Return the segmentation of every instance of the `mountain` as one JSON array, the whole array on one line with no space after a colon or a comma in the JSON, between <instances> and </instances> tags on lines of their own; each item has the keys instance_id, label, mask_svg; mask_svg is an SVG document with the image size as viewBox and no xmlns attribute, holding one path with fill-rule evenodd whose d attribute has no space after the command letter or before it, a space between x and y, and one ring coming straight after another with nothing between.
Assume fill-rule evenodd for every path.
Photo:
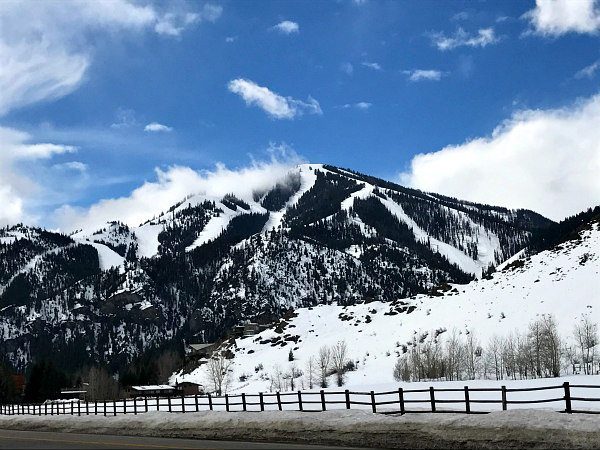
<instances>
[{"instance_id":1,"label":"mountain","mask_svg":"<svg viewBox=\"0 0 600 450\"><path fill-rule=\"evenodd\" d=\"M433 294L423 294L387 302L374 301L350 306L326 305L299 309L260 334L226 342L222 345L234 352L233 365L235 372L231 387L232 391L260 392L289 387L290 367L295 366L298 373L304 372L304 376L295 382L307 384L310 358L318 365L319 350L323 345L331 346L343 340L347 345L347 358L353 362L353 369L346 374L346 385L363 392L380 386L382 391L395 385L393 371L397 360L419 344L425 359L430 352L441 352L452 338L466 344L469 335L483 350L481 370L486 366L483 362L494 352L494 337L506 338L512 336L512 344L500 344L503 359L509 357L512 345L524 345L522 337L532 322L548 315L554 316L564 347L578 348L579 343L573 339L574 326L585 316L593 323L600 323L600 206L565 221L550 234L559 242L538 253L527 255L522 252L504 263L494 273L465 285L451 284L442 287ZM182 381L206 382L205 370L202 366L188 374L177 373L172 377ZM488 376L494 376L493 362L488 358L487 369ZM334 375L330 375L329 385L335 386ZM290 350L293 355L293 362L289 361Z\"/></svg>"},{"instance_id":2,"label":"mountain","mask_svg":"<svg viewBox=\"0 0 600 450\"><path fill-rule=\"evenodd\" d=\"M185 342L210 342L224 337L233 326L247 319L271 324L293 309L321 305L353 305L367 300L390 303L429 292L446 283L466 283L482 276L535 241L541 247L548 239L537 238L554 223L534 212L483 205L403 187L390 182L328 165L304 164L291 169L285 176L271 180L270 187L245 198L231 194L218 198L195 192L165 211L151 216L139 226L125 225L116 219L97 230L79 230L69 236L23 225L0 229L0 350L11 364L21 370L41 355L51 355L57 365L71 371L86 364L109 363L113 370L119 370L138 357L165 347L181 350Z\"/></svg>"}]
</instances>

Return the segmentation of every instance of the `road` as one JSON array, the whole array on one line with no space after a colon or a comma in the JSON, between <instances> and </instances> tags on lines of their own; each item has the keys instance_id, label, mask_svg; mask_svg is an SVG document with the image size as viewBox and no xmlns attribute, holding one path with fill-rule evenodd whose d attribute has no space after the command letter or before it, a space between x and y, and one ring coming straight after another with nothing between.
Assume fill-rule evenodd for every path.
<instances>
[{"instance_id":1,"label":"road","mask_svg":"<svg viewBox=\"0 0 600 450\"><path fill-rule=\"evenodd\" d=\"M155 449L176 449L180 450L193 449L259 449L269 450L282 449L298 450L302 449L313 450L329 450L339 449L343 447L314 446L299 444L220 441L167 438L136 437L128 436L81 434L70 433L0 430L0 449L45 449Z\"/></svg>"}]
</instances>

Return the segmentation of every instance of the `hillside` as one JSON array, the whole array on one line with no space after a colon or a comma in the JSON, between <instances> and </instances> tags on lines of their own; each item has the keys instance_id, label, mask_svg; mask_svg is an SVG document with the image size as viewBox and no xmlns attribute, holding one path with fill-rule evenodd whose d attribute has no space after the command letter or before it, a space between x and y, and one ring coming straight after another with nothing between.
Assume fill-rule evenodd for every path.
<instances>
[{"instance_id":1,"label":"hillside","mask_svg":"<svg viewBox=\"0 0 600 450\"><path fill-rule=\"evenodd\" d=\"M325 305L353 305L368 300L386 304L427 292L444 283L468 283L528 246L534 235L553 223L534 212L482 205L410 189L386 181L331 166L303 164L292 169L283 177L273 179L269 188L240 199L231 193L220 198L193 192L165 212L148 212L149 218L140 225L120 223L118 217L98 230L80 230L68 236L20 225L0 230L0 267L5 268L0 279L0 349L17 369L26 367L36 355L54 354L56 363L69 371L86 364L108 362L117 371L139 356L167 347L182 351L185 342L210 342L224 337L233 326L247 320L270 323L297 308Z\"/></svg>"},{"instance_id":2,"label":"hillside","mask_svg":"<svg viewBox=\"0 0 600 450\"><path fill-rule=\"evenodd\" d=\"M453 332L464 343L469 333L474 333L476 345L482 345L485 353L493 336L504 337L524 332L532 321L550 313L556 318L559 332L568 345L578 345L572 338L574 326L584 316L600 324L600 210L595 213L584 214L588 222L561 236L564 242L537 254L513 258L488 277L463 285L450 284L435 295L420 295L390 302L370 302L350 306L326 305L299 309L287 319L255 336L238 339L230 348L235 354L233 361L233 389L247 392L266 391L290 385L284 379L293 365L305 374L295 381L307 387L307 366L310 358L318 359L319 348L345 340L348 348L348 356L357 369L347 373L346 386L371 389L375 386L394 383L393 368L399 356L416 344L450 339ZM201 367L189 374L174 373L173 378L207 383L204 368ZM288 361L291 350L294 358L293 362ZM335 384L331 374L330 385Z\"/></svg>"}]
</instances>

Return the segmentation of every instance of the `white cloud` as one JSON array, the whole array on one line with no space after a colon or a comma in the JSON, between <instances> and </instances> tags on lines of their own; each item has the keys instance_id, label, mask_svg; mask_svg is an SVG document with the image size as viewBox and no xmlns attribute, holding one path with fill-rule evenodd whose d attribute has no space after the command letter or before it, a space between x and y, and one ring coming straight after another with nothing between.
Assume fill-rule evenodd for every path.
<instances>
[{"instance_id":1,"label":"white cloud","mask_svg":"<svg viewBox=\"0 0 600 450\"><path fill-rule=\"evenodd\" d=\"M585 78L589 78L589 79L593 78L600 67L600 61L596 61L580 70L574 75L574 78L579 79Z\"/></svg>"},{"instance_id":2,"label":"white cloud","mask_svg":"<svg viewBox=\"0 0 600 450\"><path fill-rule=\"evenodd\" d=\"M447 147L435 152L417 155L413 159L409 170L400 176L401 181L405 184L428 191L437 192L474 201L506 206L512 208L529 208L554 219L560 219L600 203L600 126L600 94L568 108L552 110L530 110L519 112L496 129L490 137L474 139L461 145Z\"/></svg>"},{"instance_id":3,"label":"white cloud","mask_svg":"<svg viewBox=\"0 0 600 450\"><path fill-rule=\"evenodd\" d=\"M184 30L193 24L199 23L203 21L215 22L221 15L223 10L221 6L210 4L205 4L200 12L191 12L179 13L169 12L158 18L154 27L155 32L162 35L175 36L180 36Z\"/></svg>"},{"instance_id":4,"label":"white cloud","mask_svg":"<svg viewBox=\"0 0 600 450\"><path fill-rule=\"evenodd\" d=\"M283 34L289 35L292 34L299 33L299 27L298 23L292 21L286 20L279 23L272 27L275 30Z\"/></svg>"},{"instance_id":5,"label":"white cloud","mask_svg":"<svg viewBox=\"0 0 600 450\"><path fill-rule=\"evenodd\" d=\"M174 129L173 128L166 125L155 122L153 122L148 124L144 127L144 131L149 132L170 132Z\"/></svg>"},{"instance_id":6,"label":"white cloud","mask_svg":"<svg viewBox=\"0 0 600 450\"><path fill-rule=\"evenodd\" d=\"M55 164L53 167L57 169L63 169L70 170L82 173L86 172L88 168L87 164L84 163L79 161L70 161L68 162L59 164Z\"/></svg>"},{"instance_id":7,"label":"white cloud","mask_svg":"<svg viewBox=\"0 0 600 450\"><path fill-rule=\"evenodd\" d=\"M68 2L42 1L35 3L35 7L24 1L10 1L0 2L0 90L0 115L6 114L11 110L41 101L55 99L71 93L80 85L91 62L92 48L91 32L128 32L153 29L160 34L177 36L188 26L203 20L216 20L221 13L222 7L206 4L200 12L176 11L160 12L151 5L142 6L127 0L98 1L92 0L73 0Z\"/></svg>"},{"instance_id":8,"label":"white cloud","mask_svg":"<svg viewBox=\"0 0 600 450\"><path fill-rule=\"evenodd\" d=\"M342 63L340 66L340 70L348 75L352 75L354 71L354 68L352 64L347 62L346 63Z\"/></svg>"},{"instance_id":9,"label":"white cloud","mask_svg":"<svg viewBox=\"0 0 600 450\"><path fill-rule=\"evenodd\" d=\"M415 82L424 80L435 81L439 81L444 74L438 70L431 70L418 69L414 70L407 70L402 72L407 75L410 81Z\"/></svg>"},{"instance_id":10,"label":"white cloud","mask_svg":"<svg viewBox=\"0 0 600 450\"><path fill-rule=\"evenodd\" d=\"M571 32L583 34L597 34L600 30L600 6L598 0L536 0L536 7L525 14L523 17L529 20L532 28L535 33L547 36L559 36Z\"/></svg>"},{"instance_id":11,"label":"white cloud","mask_svg":"<svg viewBox=\"0 0 600 450\"><path fill-rule=\"evenodd\" d=\"M370 62L364 61L366 62L362 62L361 65L368 68L373 70L380 71L382 70L382 68L380 64L376 62Z\"/></svg>"},{"instance_id":12,"label":"white cloud","mask_svg":"<svg viewBox=\"0 0 600 450\"><path fill-rule=\"evenodd\" d=\"M470 18L470 14L466 11L462 11L455 14L451 17L451 20L456 21L462 21L467 20Z\"/></svg>"},{"instance_id":13,"label":"white cloud","mask_svg":"<svg viewBox=\"0 0 600 450\"><path fill-rule=\"evenodd\" d=\"M13 224L20 221L35 221L36 219L32 212L26 207L31 199L45 194L43 189L32 176L28 174L27 166L35 161L49 159L54 155L75 152L75 147L58 145L47 143L31 143L31 135L10 128L0 127L0 141L2 148L0 155L0 224Z\"/></svg>"},{"instance_id":14,"label":"white cloud","mask_svg":"<svg viewBox=\"0 0 600 450\"><path fill-rule=\"evenodd\" d=\"M357 109L365 111L371 108L373 103L362 101L355 103L350 103L342 105L341 108L346 109Z\"/></svg>"},{"instance_id":15,"label":"white cloud","mask_svg":"<svg viewBox=\"0 0 600 450\"><path fill-rule=\"evenodd\" d=\"M123 108L119 108L115 113L115 122L110 125L111 128L116 129L122 129L134 127L138 124L134 110L130 109Z\"/></svg>"},{"instance_id":16,"label":"white cloud","mask_svg":"<svg viewBox=\"0 0 600 450\"><path fill-rule=\"evenodd\" d=\"M323 114L319 104L316 100L309 96L306 102L301 101L290 97L284 97L270 90L266 87L260 86L252 81L239 78L229 82L228 87L229 91L242 97L248 106L256 106L262 109L271 117L277 119L292 119L303 114Z\"/></svg>"},{"instance_id":17,"label":"white cloud","mask_svg":"<svg viewBox=\"0 0 600 450\"><path fill-rule=\"evenodd\" d=\"M197 171L187 167L173 166L166 170L156 169L156 180L147 182L135 189L126 197L102 200L88 208L61 207L55 213L55 219L60 228L67 231L81 228L91 231L101 227L109 220L120 220L132 226L136 226L173 205L190 194L200 194L219 198L228 193L232 193L241 198L250 201L254 191L264 191L284 177L290 168L303 161L285 145L271 147L271 158L267 161L254 161L247 167L232 170L219 163L213 170Z\"/></svg>"},{"instance_id":18,"label":"white cloud","mask_svg":"<svg viewBox=\"0 0 600 450\"><path fill-rule=\"evenodd\" d=\"M498 42L499 38L496 37L494 29L490 27L491 28L479 29L476 35L468 34L463 28L459 28L453 35L447 36L443 33L435 33L431 35L432 42L439 50L444 51L464 46L473 47L484 47Z\"/></svg>"},{"instance_id":19,"label":"white cloud","mask_svg":"<svg viewBox=\"0 0 600 450\"><path fill-rule=\"evenodd\" d=\"M228 36L225 38L225 42L228 43L232 43L236 41L237 40L237 36Z\"/></svg>"}]
</instances>

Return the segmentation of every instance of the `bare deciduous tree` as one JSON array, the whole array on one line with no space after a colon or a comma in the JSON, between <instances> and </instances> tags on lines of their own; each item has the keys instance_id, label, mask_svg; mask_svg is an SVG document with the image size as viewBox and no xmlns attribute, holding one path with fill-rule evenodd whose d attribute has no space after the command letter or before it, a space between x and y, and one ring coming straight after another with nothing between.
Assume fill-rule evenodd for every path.
<instances>
[{"instance_id":1,"label":"bare deciduous tree","mask_svg":"<svg viewBox=\"0 0 600 450\"><path fill-rule=\"evenodd\" d=\"M230 383L233 363L232 359L228 359L221 355L216 355L207 361L205 371L206 375L213 388L213 392L220 396L224 390L226 391Z\"/></svg>"},{"instance_id":2,"label":"bare deciduous tree","mask_svg":"<svg viewBox=\"0 0 600 450\"><path fill-rule=\"evenodd\" d=\"M347 368L348 359L347 352L347 346L345 341L339 341L333 346L331 350L331 354L332 366L336 373L336 380L338 386L343 386L344 382L344 378Z\"/></svg>"},{"instance_id":3,"label":"bare deciduous tree","mask_svg":"<svg viewBox=\"0 0 600 450\"><path fill-rule=\"evenodd\" d=\"M320 348L317 361L319 370L319 380L321 388L327 387L327 377L330 366L331 356L331 352L330 347L324 346Z\"/></svg>"},{"instance_id":4,"label":"bare deciduous tree","mask_svg":"<svg viewBox=\"0 0 600 450\"><path fill-rule=\"evenodd\" d=\"M595 354L595 350L598 344L598 329L597 324L592 322L588 316L583 316L580 322L575 325L574 334L575 339L579 346L580 352L581 364L583 367L585 374L593 373Z\"/></svg>"},{"instance_id":5,"label":"bare deciduous tree","mask_svg":"<svg viewBox=\"0 0 600 450\"><path fill-rule=\"evenodd\" d=\"M308 361L305 368L305 372L308 384L309 389L313 389L314 387L314 382L316 371L316 365L315 358L311 356Z\"/></svg>"}]
</instances>

